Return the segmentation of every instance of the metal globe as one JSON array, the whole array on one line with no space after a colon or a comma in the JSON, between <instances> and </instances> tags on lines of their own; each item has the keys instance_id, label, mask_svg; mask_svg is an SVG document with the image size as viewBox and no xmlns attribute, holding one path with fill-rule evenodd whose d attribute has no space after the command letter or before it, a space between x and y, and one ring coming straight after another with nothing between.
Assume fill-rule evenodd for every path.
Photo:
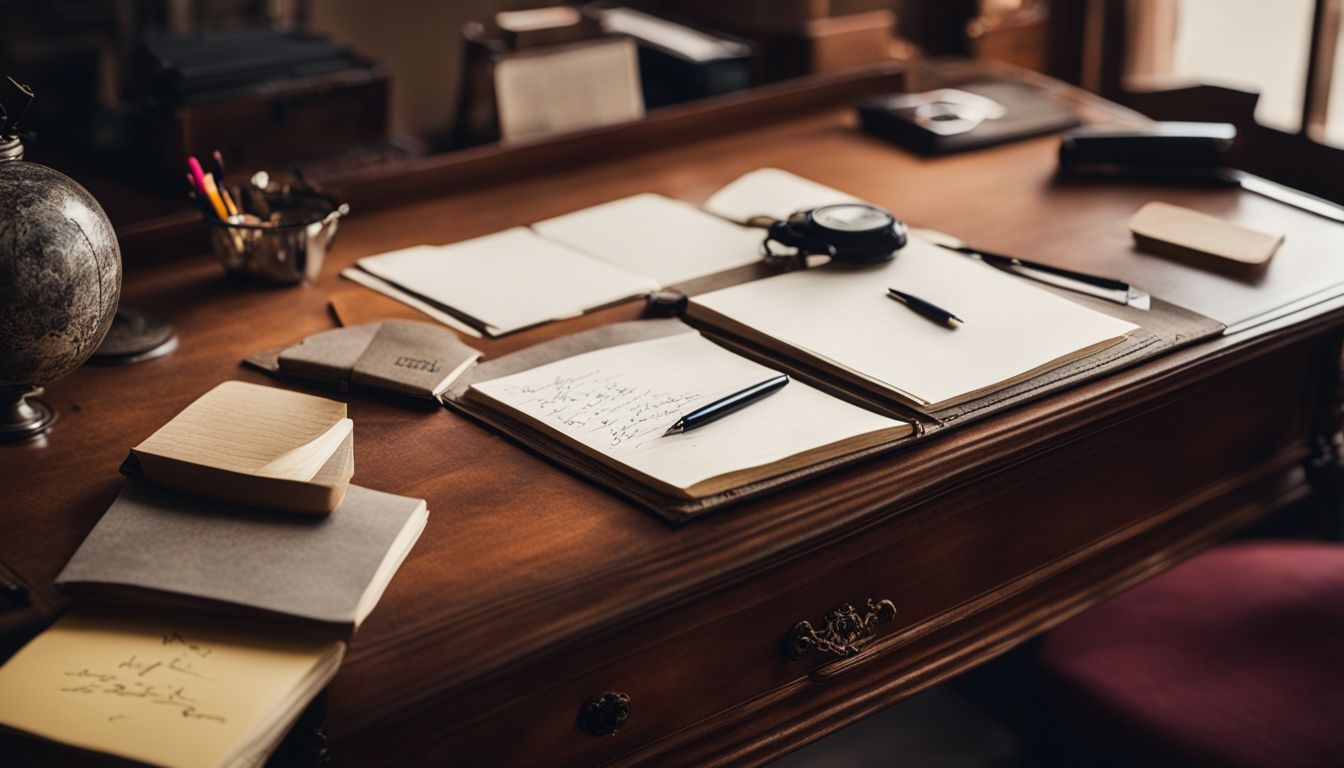
<instances>
[{"instance_id":1,"label":"metal globe","mask_svg":"<svg viewBox=\"0 0 1344 768\"><path fill-rule=\"evenodd\" d=\"M113 321L121 290L121 256L113 227L97 201L78 183L51 168L18 160L0 160L0 439L28 437L45 429L55 415L41 402L25 402L24 395L75 370L97 349Z\"/></svg>"}]
</instances>

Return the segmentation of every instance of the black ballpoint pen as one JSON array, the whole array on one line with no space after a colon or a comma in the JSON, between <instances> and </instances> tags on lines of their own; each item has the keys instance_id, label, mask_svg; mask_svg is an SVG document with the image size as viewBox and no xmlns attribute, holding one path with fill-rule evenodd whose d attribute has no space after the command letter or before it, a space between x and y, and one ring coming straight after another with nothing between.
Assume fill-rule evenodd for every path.
<instances>
[{"instance_id":1,"label":"black ballpoint pen","mask_svg":"<svg viewBox=\"0 0 1344 768\"><path fill-rule=\"evenodd\" d=\"M901 302L918 314L939 324L955 327L951 322L961 323L965 322L962 318L927 301L890 287L888 293L890 297Z\"/></svg>"},{"instance_id":2,"label":"black ballpoint pen","mask_svg":"<svg viewBox=\"0 0 1344 768\"><path fill-rule=\"evenodd\" d=\"M786 374L780 374L769 379L710 403L683 416L666 431L663 436L676 434L700 427L738 410L780 389L790 381Z\"/></svg>"},{"instance_id":3,"label":"black ballpoint pen","mask_svg":"<svg viewBox=\"0 0 1344 768\"><path fill-rule=\"evenodd\" d=\"M1130 287L1128 283L1115 279L1097 276L993 252L967 246L955 246L938 243L941 247L980 259L989 264L1005 270L1016 266L1048 273L1098 287L1116 290L1126 290Z\"/></svg>"}]
</instances>

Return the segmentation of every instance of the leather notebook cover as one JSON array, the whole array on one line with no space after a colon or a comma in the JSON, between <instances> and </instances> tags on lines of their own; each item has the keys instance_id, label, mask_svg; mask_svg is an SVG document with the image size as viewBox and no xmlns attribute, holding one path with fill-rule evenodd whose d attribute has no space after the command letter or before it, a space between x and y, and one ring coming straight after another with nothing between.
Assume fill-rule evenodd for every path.
<instances>
[{"instance_id":1,"label":"leather notebook cover","mask_svg":"<svg viewBox=\"0 0 1344 768\"><path fill-rule=\"evenodd\" d=\"M663 495L573 450L526 423L462 398L472 382L489 380L592 350L679 333L685 326L677 319L634 321L602 327L556 339L475 366L460 377L441 397L446 405L485 424L586 479L599 484L677 524L732 503L771 492L865 458L899 448L939 430L953 427L1095 378L1222 332L1221 323L1155 299L1147 312L1063 291L1060 295L1141 325L1125 342L979 399L924 416L898 403L861 394L813 370L742 341L702 328L703 333L734 352L785 372L823 391L869 408L911 421L917 428L913 434L879 446L717 494L690 501Z\"/></svg>"},{"instance_id":2,"label":"leather notebook cover","mask_svg":"<svg viewBox=\"0 0 1344 768\"><path fill-rule=\"evenodd\" d=\"M472 383L497 378L590 351L684 332L687 326L674 318L618 323L555 339L475 366L456 381L442 396L446 405L487 425L588 480L599 484L657 513L672 523L680 523L722 506L796 483L839 466L892 449L909 441L908 437L717 494L692 500L676 498L658 492L568 447L526 422L479 405L463 397ZM830 394L859 403L871 405L823 381L799 376L801 380Z\"/></svg>"},{"instance_id":3,"label":"leather notebook cover","mask_svg":"<svg viewBox=\"0 0 1344 768\"><path fill-rule=\"evenodd\" d=\"M390 319L384 321L319 332L284 350L262 352L245 359L245 364L283 378L294 378L346 389L351 384L425 400L435 400L445 384L478 359L480 352L462 342L452 330L428 322Z\"/></svg>"}]
</instances>

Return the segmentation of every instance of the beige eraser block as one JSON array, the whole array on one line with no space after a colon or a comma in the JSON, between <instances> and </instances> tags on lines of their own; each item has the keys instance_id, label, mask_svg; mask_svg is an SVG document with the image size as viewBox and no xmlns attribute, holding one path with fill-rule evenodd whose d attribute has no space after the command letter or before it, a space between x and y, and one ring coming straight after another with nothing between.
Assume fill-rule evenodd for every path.
<instances>
[{"instance_id":1,"label":"beige eraser block","mask_svg":"<svg viewBox=\"0 0 1344 768\"><path fill-rule=\"evenodd\" d=\"M1165 256L1188 257L1214 257L1246 266L1264 265L1284 242L1284 233L1268 233L1232 224L1210 215L1167 203L1155 201L1144 204L1130 219L1129 226L1139 249Z\"/></svg>"}]
</instances>

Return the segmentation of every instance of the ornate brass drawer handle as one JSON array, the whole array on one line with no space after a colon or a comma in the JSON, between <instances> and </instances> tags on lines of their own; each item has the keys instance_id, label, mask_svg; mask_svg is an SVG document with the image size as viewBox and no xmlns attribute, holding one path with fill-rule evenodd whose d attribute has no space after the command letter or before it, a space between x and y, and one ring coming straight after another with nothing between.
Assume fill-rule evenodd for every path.
<instances>
[{"instance_id":1,"label":"ornate brass drawer handle","mask_svg":"<svg viewBox=\"0 0 1344 768\"><path fill-rule=\"evenodd\" d=\"M799 658L814 649L842 658L854 655L875 636L876 626L894 619L897 611L891 600L874 601L871 597L867 602L868 612L861 616L852 605L846 604L828 614L823 628L819 632L806 620L800 622L793 627L788 636L788 648L793 658Z\"/></svg>"},{"instance_id":2,"label":"ornate brass drawer handle","mask_svg":"<svg viewBox=\"0 0 1344 768\"><path fill-rule=\"evenodd\" d=\"M631 706L630 697L626 694L607 691L600 695L589 698L580 708L577 720L578 727L584 732L597 737L614 735L629 717Z\"/></svg>"}]
</instances>

